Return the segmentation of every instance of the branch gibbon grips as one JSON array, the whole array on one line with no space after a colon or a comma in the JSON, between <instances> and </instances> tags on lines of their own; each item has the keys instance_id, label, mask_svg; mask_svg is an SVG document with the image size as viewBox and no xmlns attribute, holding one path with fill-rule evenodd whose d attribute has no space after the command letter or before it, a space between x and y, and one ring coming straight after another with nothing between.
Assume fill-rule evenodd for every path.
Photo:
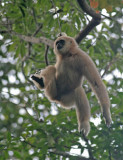
<instances>
[{"instance_id":1,"label":"branch gibbon grips","mask_svg":"<svg viewBox=\"0 0 123 160\"><path fill-rule=\"evenodd\" d=\"M56 56L56 63L55 65L51 65L47 67L38 74L34 74L32 78L33 83L40 89L44 89L44 91L49 100L52 101L56 102L60 104L65 108L70 108L74 106L75 106L77 116L79 133L80 132L82 132L87 136L90 130L90 126L89 122L90 116L90 108L88 100L84 90L82 86L83 81L83 77L85 77L88 81L89 82L101 105L101 109L107 125L109 126L111 123L110 102L108 94L105 86L102 81L100 76L94 63L90 57L83 51L79 48L76 42L73 38L70 37L65 35L66 36L62 36L58 37L54 43L54 52ZM37 77L37 79L35 78L33 77Z\"/></svg>"}]
</instances>

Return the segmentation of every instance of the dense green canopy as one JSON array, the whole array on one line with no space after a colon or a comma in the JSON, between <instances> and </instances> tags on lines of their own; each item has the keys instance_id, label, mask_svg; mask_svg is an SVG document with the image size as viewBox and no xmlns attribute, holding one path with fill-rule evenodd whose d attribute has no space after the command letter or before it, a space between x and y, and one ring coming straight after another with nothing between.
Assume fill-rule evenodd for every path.
<instances>
[{"instance_id":1,"label":"dense green canopy","mask_svg":"<svg viewBox=\"0 0 123 160\"><path fill-rule=\"evenodd\" d=\"M109 0L93 0L87 1L90 6L95 8L97 14L100 10L103 15L101 23L90 32L79 44L81 49L87 52L95 63L108 90L111 102L111 109L113 122L110 129L107 128L105 124L100 111L100 107L97 100L86 81L84 83L84 88L87 94L91 108L91 112L92 116L91 121L91 131L87 138L86 138L79 134L75 110L65 110L57 104L49 102L43 92L36 89L29 80L29 76L37 70L46 67L46 60L48 60L48 64L55 64L55 56L53 52L52 45L53 41L55 40L61 29L61 31L72 37L76 37L82 29L86 27L90 20L90 16L83 11L76 1L64 0L1 0L0 3L0 159L3 160L8 159L15 160L40 160L57 160L55 159L64 160L75 160L79 159L84 160L86 159L91 160L95 158L99 160L123 160L123 34L123 21L122 17L123 13L123 3L119 0L115 1ZM44 38L48 39L49 49L44 42Z\"/></svg>"}]
</instances>

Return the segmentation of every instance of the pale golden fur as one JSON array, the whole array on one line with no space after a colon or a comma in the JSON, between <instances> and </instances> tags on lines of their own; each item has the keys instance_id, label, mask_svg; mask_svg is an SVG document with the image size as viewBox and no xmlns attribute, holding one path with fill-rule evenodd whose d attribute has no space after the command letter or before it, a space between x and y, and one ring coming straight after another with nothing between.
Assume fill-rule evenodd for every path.
<instances>
[{"instance_id":1,"label":"pale golden fur","mask_svg":"<svg viewBox=\"0 0 123 160\"><path fill-rule=\"evenodd\" d=\"M103 116L104 116L107 125L110 125L111 121L110 106L110 102L106 88L102 81L100 76L97 70L95 65L91 59L85 52L80 49L74 39L70 37L66 36L62 36L57 38L54 44L54 52L56 56L56 64L53 66L49 66L44 69L40 74L39 77L43 77L44 83L44 88L46 95L47 96L49 100L54 101L61 104L64 108L69 108L75 105L76 106L76 110L78 122L79 131L84 133L86 135L89 133L90 129L89 118L90 120L90 109L88 101L85 93L83 88L82 87L82 80L84 76L87 79L91 85L92 88L96 95L99 100L102 107ZM60 40L65 41L65 43L62 48L58 49L57 43L59 42L60 44ZM36 84L35 80L34 82L33 80L34 84ZM37 86L37 87L41 89L41 87ZM37 76L36 73L35 76Z\"/></svg>"}]
</instances>

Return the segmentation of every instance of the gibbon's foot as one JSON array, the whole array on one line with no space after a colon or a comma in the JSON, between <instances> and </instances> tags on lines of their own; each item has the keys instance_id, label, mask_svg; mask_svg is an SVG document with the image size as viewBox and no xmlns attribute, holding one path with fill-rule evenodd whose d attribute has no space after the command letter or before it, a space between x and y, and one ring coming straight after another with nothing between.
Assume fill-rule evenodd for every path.
<instances>
[{"instance_id":1,"label":"gibbon's foot","mask_svg":"<svg viewBox=\"0 0 123 160\"><path fill-rule=\"evenodd\" d=\"M80 133L80 134L84 134L86 136L89 134L90 130L90 125L88 121L83 121L85 122L81 122L81 123L78 128L78 129Z\"/></svg>"},{"instance_id":2,"label":"gibbon's foot","mask_svg":"<svg viewBox=\"0 0 123 160\"><path fill-rule=\"evenodd\" d=\"M112 121L111 117L108 117L108 119L105 119L106 124L109 129L111 126Z\"/></svg>"},{"instance_id":3,"label":"gibbon's foot","mask_svg":"<svg viewBox=\"0 0 123 160\"><path fill-rule=\"evenodd\" d=\"M108 128L111 127L112 120L111 116L110 111L107 110L105 113L103 110L103 116L105 120L105 122Z\"/></svg>"},{"instance_id":4,"label":"gibbon's foot","mask_svg":"<svg viewBox=\"0 0 123 160\"><path fill-rule=\"evenodd\" d=\"M41 87L42 88L46 87L44 85L43 78L41 77L42 78L36 77L34 74L33 76L32 74L31 79L37 82Z\"/></svg>"}]
</instances>

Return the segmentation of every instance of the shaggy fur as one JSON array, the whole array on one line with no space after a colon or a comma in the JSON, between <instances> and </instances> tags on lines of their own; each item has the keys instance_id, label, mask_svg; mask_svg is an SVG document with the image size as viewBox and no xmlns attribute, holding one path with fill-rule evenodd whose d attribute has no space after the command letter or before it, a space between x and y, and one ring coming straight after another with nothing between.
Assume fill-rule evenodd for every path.
<instances>
[{"instance_id":1,"label":"shaggy fur","mask_svg":"<svg viewBox=\"0 0 123 160\"><path fill-rule=\"evenodd\" d=\"M32 75L39 78L39 79L43 78L43 80L44 84L41 85L36 81L32 78L33 81L36 86L40 89L44 89L46 95L50 101L54 101L61 104L64 108L69 108L75 105L76 107L76 112L78 121L78 125L79 131L85 133L83 134L88 135L90 128L89 120L90 118L90 107L85 93L83 88L82 87L82 80L84 76L87 80L88 80L100 103L102 107L101 108L107 125L109 126L112 120L111 121L110 106L110 102L106 88L102 81L100 76L97 70L95 65L89 56L79 48L76 42L73 38L66 36L60 36L62 37L58 37L54 43L54 52L56 56L56 64L53 66L49 66L42 70L40 74L36 74Z\"/></svg>"}]
</instances>

